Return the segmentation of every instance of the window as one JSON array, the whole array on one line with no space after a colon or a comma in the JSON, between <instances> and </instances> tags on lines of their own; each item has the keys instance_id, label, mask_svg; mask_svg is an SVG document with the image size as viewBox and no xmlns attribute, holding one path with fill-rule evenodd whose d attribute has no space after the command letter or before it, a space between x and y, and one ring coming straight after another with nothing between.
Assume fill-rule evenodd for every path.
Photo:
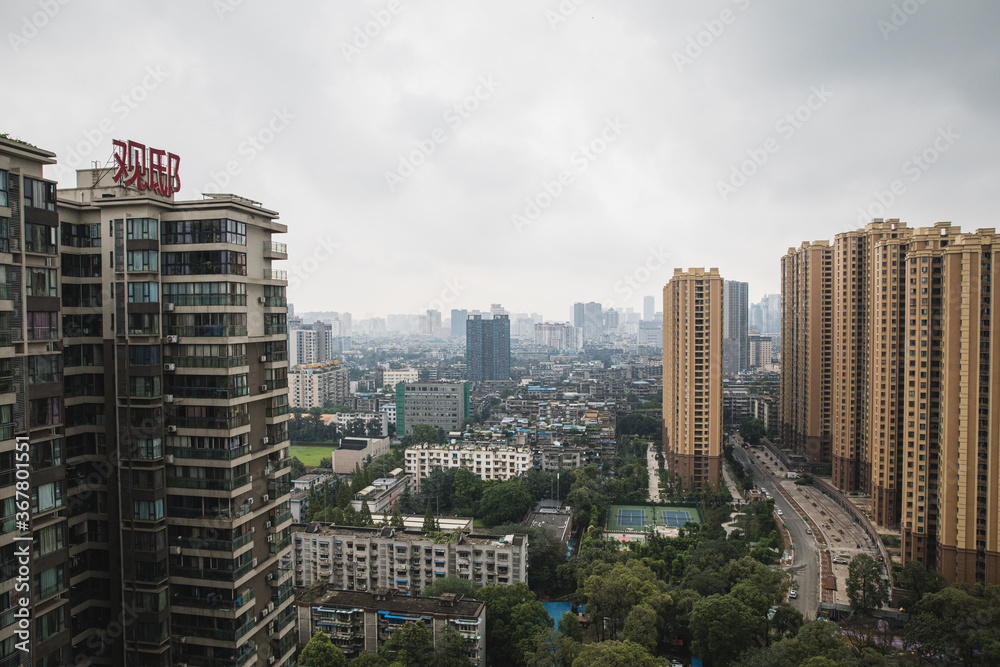
<instances>
[{"instance_id":1,"label":"window","mask_svg":"<svg viewBox=\"0 0 1000 667\"><path fill-rule=\"evenodd\" d=\"M60 465L63 463L62 447L62 438L57 438L52 440L32 443L30 457L33 471L36 471Z\"/></svg>"},{"instance_id":2,"label":"window","mask_svg":"<svg viewBox=\"0 0 1000 667\"><path fill-rule=\"evenodd\" d=\"M185 283L166 283L162 286L164 301L184 306L215 305L226 305L239 306L246 305L246 299L247 287L246 283L222 282L187 282Z\"/></svg>"},{"instance_id":3,"label":"window","mask_svg":"<svg viewBox=\"0 0 1000 667\"><path fill-rule=\"evenodd\" d=\"M126 238L129 240L158 240L158 220L151 218L133 218L126 220Z\"/></svg>"},{"instance_id":4,"label":"window","mask_svg":"<svg viewBox=\"0 0 1000 667\"><path fill-rule=\"evenodd\" d=\"M75 224L63 222L61 225L61 242L63 246L77 247L82 248L97 247L101 247L100 228L100 223L86 224Z\"/></svg>"},{"instance_id":5,"label":"window","mask_svg":"<svg viewBox=\"0 0 1000 667\"><path fill-rule=\"evenodd\" d=\"M50 426L55 426L61 424L61 399L58 397L49 397L45 398L34 399L29 401L29 424L31 428Z\"/></svg>"},{"instance_id":6,"label":"window","mask_svg":"<svg viewBox=\"0 0 1000 667\"><path fill-rule=\"evenodd\" d=\"M229 219L164 221L163 232L163 244L221 243L227 243L246 246L246 223Z\"/></svg>"},{"instance_id":7,"label":"window","mask_svg":"<svg viewBox=\"0 0 1000 667\"><path fill-rule=\"evenodd\" d=\"M45 340L58 338L58 312L27 312L27 331L29 340Z\"/></svg>"},{"instance_id":8,"label":"window","mask_svg":"<svg viewBox=\"0 0 1000 667\"><path fill-rule=\"evenodd\" d=\"M39 617L36 622L36 634L34 640L35 644L40 644L56 634L63 631L67 628L67 616L70 605L61 605L60 607ZM53 665L61 663L53 662Z\"/></svg>"},{"instance_id":9,"label":"window","mask_svg":"<svg viewBox=\"0 0 1000 667\"><path fill-rule=\"evenodd\" d=\"M64 563L34 575L35 591L36 600L48 597L66 588L65 565Z\"/></svg>"},{"instance_id":10,"label":"window","mask_svg":"<svg viewBox=\"0 0 1000 667\"><path fill-rule=\"evenodd\" d=\"M56 270L36 267L25 267L27 296L58 297L58 282Z\"/></svg>"},{"instance_id":11,"label":"window","mask_svg":"<svg viewBox=\"0 0 1000 667\"><path fill-rule=\"evenodd\" d=\"M246 253L227 251L195 251L191 252L181 252L165 253L163 273L167 275L246 275Z\"/></svg>"},{"instance_id":12,"label":"window","mask_svg":"<svg viewBox=\"0 0 1000 667\"><path fill-rule=\"evenodd\" d=\"M0 170L0 206L9 206L8 193L9 192L8 185L8 172L5 170Z\"/></svg>"},{"instance_id":13,"label":"window","mask_svg":"<svg viewBox=\"0 0 1000 667\"><path fill-rule=\"evenodd\" d=\"M36 514L41 512L45 512L62 506L62 482L54 482L47 484L41 485L32 489L32 512Z\"/></svg>"},{"instance_id":14,"label":"window","mask_svg":"<svg viewBox=\"0 0 1000 667\"><path fill-rule=\"evenodd\" d=\"M160 362L160 345L148 345L144 346L136 345L129 345L129 364L135 366L158 366Z\"/></svg>"},{"instance_id":15,"label":"window","mask_svg":"<svg viewBox=\"0 0 1000 667\"><path fill-rule=\"evenodd\" d=\"M65 546L65 523L59 523L54 525L35 531L33 540L35 557L42 557L60 549Z\"/></svg>"},{"instance_id":16,"label":"window","mask_svg":"<svg viewBox=\"0 0 1000 667\"><path fill-rule=\"evenodd\" d=\"M24 177L24 202L26 207L38 208L51 211L55 211L56 196L56 188L55 184L31 178Z\"/></svg>"},{"instance_id":17,"label":"window","mask_svg":"<svg viewBox=\"0 0 1000 667\"><path fill-rule=\"evenodd\" d=\"M130 271L159 271L159 258L158 251L154 250L141 250L137 251L127 251L127 269Z\"/></svg>"},{"instance_id":18,"label":"window","mask_svg":"<svg viewBox=\"0 0 1000 667\"><path fill-rule=\"evenodd\" d=\"M29 384L54 382L58 382L62 380L62 357L59 355L47 355L43 356L34 356L28 357L27 363L28 369L28 380Z\"/></svg>"},{"instance_id":19,"label":"window","mask_svg":"<svg viewBox=\"0 0 1000 667\"><path fill-rule=\"evenodd\" d=\"M156 282L130 282L128 285L128 303L150 303L159 301L159 284Z\"/></svg>"},{"instance_id":20,"label":"window","mask_svg":"<svg viewBox=\"0 0 1000 667\"><path fill-rule=\"evenodd\" d=\"M85 315L63 315L63 326L65 337L98 337L102 335L103 321L103 314L87 314Z\"/></svg>"},{"instance_id":21,"label":"window","mask_svg":"<svg viewBox=\"0 0 1000 667\"><path fill-rule=\"evenodd\" d=\"M0 252L10 252L10 218L0 217Z\"/></svg>"},{"instance_id":22,"label":"window","mask_svg":"<svg viewBox=\"0 0 1000 667\"><path fill-rule=\"evenodd\" d=\"M139 376L134 376L129 378L129 396L135 397L146 398L156 397L161 395L161 376L155 376L147 377Z\"/></svg>"},{"instance_id":23,"label":"window","mask_svg":"<svg viewBox=\"0 0 1000 667\"><path fill-rule=\"evenodd\" d=\"M54 255L57 254L57 227L30 223L25 223L25 250L29 252Z\"/></svg>"},{"instance_id":24,"label":"window","mask_svg":"<svg viewBox=\"0 0 1000 667\"><path fill-rule=\"evenodd\" d=\"M159 332L159 315L155 313L129 313L127 322L129 334L136 335L157 335Z\"/></svg>"},{"instance_id":25,"label":"window","mask_svg":"<svg viewBox=\"0 0 1000 667\"><path fill-rule=\"evenodd\" d=\"M158 520L164 518L164 503L163 499L152 501L133 501L133 518L141 520Z\"/></svg>"}]
</instances>

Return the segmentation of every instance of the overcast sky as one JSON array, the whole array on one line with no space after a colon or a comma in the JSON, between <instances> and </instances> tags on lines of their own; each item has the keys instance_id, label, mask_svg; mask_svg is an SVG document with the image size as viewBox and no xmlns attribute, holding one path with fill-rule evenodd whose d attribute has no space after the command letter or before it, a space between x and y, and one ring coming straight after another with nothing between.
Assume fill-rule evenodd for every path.
<instances>
[{"instance_id":1,"label":"overcast sky","mask_svg":"<svg viewBox=\"0 0 1000 667\"><path fill-rule=\"evenodd\" d=\"M113 138L132 139L180 154L181 199L199 198L206 191L235 192L280 212L289 248L290 298L298 310L351 311L355 318L453 307L486 309L497 301L513 312L540 312L549 320L567 320L574 300L641 309L643 295L660 295L675 267L718 267L726 279L749 281L751 302L779 289L779 259L788 247L855 228L867 217L899 218L916 227L947 219L967 229L996 226L1000 200L999 3L934 0L805 2L752 0L688 1L505 0L501 2L265 2L261 0L197 0L148 3L88 0L5 0L0 6L5 90L0 130L47 149L71 166L109 160ZM70 170L49 169L64 187L76 184Z\"/></svg>"}]
</instances>

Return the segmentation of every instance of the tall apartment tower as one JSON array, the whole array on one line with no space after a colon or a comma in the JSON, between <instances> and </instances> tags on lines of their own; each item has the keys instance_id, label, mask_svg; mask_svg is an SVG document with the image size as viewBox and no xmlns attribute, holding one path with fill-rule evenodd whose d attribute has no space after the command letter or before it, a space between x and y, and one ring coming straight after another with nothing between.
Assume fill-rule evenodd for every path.
<instances>
[{"instance_id":1,"label":"tall apartment tower","mask_svg":"<svg viewBox=\"0 0 1000 667\"><path fill-rule=\"evenodd\" d=\"M699 268L686 271L677 268L663 291L663 399L664 443L668 468L682 488L689 490L717 490L720 484L722 444L723 324L724 302L723 280L715 268L707 270Z\"/></svg>"},{"instance_id":2,"label":"tall apartment tower","mask_svg":"<svg viewBox=\"0 0 1000 667\"><path fill-rule=\"evenodd\" d=\"M748 283L744 282L725 280L724 285L724 300L725 306L724 329L724 356L723 371L726 376L732 377L743 371L749 370L749 314Z\"/></svg>"},{"instance_id":3,"label":"tall apartment tower","mask_svg":"<svg viewBox=\"0 0 1000 667\"><path fill-rule=\"evenodd\" d=\"M78 633L71 619L90 602L88 593L79 594L69 581L80 573L75 563L80 551L69 525L76 513L72 497L67 497L67 459L75 453L66 447L67 417L64 402L62 341L60 335L63 293L60 289L59 230L55 183L43 179L43 165L55 164L55 154L21 142L0 138L0 511L0 658L0 664L21 665L69 664L74 654L72 645ZM18 576L23 559L31 559L26 590L20 587ZM16 636L20 617L29 625L30 638ZM99 605L110 606L109 591L104 590ZM26 641L31 653L22 653L14 644ZM106 613L101 628L114 620ZM95 525L95 538L105 537ZM106 544L103 558L109 558Z\"/></svg>"},{"instance_id":4,"label":"tall apartment tower","mask_svg":"<svg viewBox=\"0 0 1000 667\"><path fill-rule=\"evenodd\" d=\"M0 343L10 350L0 355L0 386L15 391L0 393L0 466L8 468L8 434L30 440L33 559L31 665L74 664L156 666L183 664L293 664L295 642L292 602L289 480L285 275L270 264L288 255L271 237L286 230L274 212L231 194L194 201L174 201L162 152L131 144L120 168L79 170L77 189L60 190L40 177L42 164L53 164L54 154L0 139L0 253L5 289L0 299ZM13 603L5 576L0 584L3 612ZM5 519L13 486L0 490ZM13 625L0 629L0 642L7 642ZM5 522L0 549L8 549ZM132 185L116 183L112 171Z\"/></svg>"},{"instance_id":5,"label":"tall apartment tower","mask_svg":"<svg viewBox=\"0 0 1000 667\"><path fill-rule=\"evenodd\" d=\"M464 309L451 309L450 332L451 337L456 338L464 336L466 332L466 321L468 318L468 310Z\"/></svg>"},{"instance_id":6,"label":"tall apartment tower","mask_svg":"<svg viewBox=\"0 0 1000 667\"><path fill-rule=\"evenodd\" d=\"M510 379L510 321L508 315L499 315L485 321L480 315L472 315L466 322L467 349L466 353L467 379L471 381L501 381Z\"/></svg>"},{"instance_id":7,"label":"tall apartment tower","mask_svg":"<svg viewBox=\"0 0 1000 667\"><path fill-rule=\"evenodd\" d=\"M645 296L643 303L643 320L648 322L654 320L655 304L654 296Z\"/></svg>"},{"instance_id":8,"label":"tall apartment tower","mask_svg":"<svg viewBox=\"0 0 1000 667\"><path fill-rule=\"evenodd\" d=\"M780 425L783 442L814 463L828 461L830 456L832 345L832 274L833 252L828 241L804 243L798 248L790 248L781 261L782 303L782 332Z\"/></svg>"}]
</instances>

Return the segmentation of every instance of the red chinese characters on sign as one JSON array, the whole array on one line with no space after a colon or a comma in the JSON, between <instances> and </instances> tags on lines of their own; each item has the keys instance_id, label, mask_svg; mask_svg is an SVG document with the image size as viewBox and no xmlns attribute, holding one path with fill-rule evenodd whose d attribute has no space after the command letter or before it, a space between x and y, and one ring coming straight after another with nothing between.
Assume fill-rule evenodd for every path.
<instances>
[{"instance_id":1,"label":"red chinese characters on sign","mask_svg":"<svg viewBox=\"0 0 1000 667\"><path fill-rule=\"evenodd\" d=\"M171 196L180 190L180 180L178 170L180 157L160 149L148 148L143 144L130 140L126 141L113 140L114 150L115 170L113 180L123 186L132 186L142 191L151 191L164 196Z\"/></svg>"}]
</instances>

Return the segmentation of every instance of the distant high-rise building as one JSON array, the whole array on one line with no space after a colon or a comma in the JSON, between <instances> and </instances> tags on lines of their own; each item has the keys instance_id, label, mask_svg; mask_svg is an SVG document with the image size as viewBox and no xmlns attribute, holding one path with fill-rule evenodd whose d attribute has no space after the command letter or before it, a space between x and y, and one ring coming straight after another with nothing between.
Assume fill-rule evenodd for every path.
<instances>
[{"instance_id":1,"label":"distant high-rise building","mask_svg":"<svg viewBox=\"0 0 1000 667\"><path fill-rule=\"evenodd\" d=\"M425 424L448 432L460 429L469 415L469 382L436 382L401 382L395 385L397 436L411 435L416 424Z\"/></svg>"},{"instance_id":2,"label":"distant high-rise building","mask_svg":"<svg viewBox=\"0 0 1000 667\"><path fill-rule=\"evenodd\" d=\"M781 294L772 294L763 296L760 302L751 304L749 308L749 328L757 333L776 334L781 333Z\"/></svg>"},{"instance_id":3,"label":"distant high-rise building","mask_svg":"<svg viewBox=\"0 0 1000 667\"><path fill-rule=\"evenodd\" d=\"M477 314L467 319L466 376L469 381L494 381L510 379L510 321L508 315L501 315L485 321Z\"/></svg>"},{"instance_id":4,"label":"distant high-rise building","mask_svg":"<svg viewBox=\"0 0 1000 667\"><path fill-rule=\"evenodd\" d=\"M587 302L584 307L584 319L583 330L585 342L599 340L604 332L604 322L602 304L595 302Z\"/></svg>"},{"instance_id":5,"label":"distant high-rise building","mask_svg":"<svg viewBox=\"0 0 1000 667\"><path fill-rule=\"evenodd\" d=\"M618 312L613 307L604 313L604 331L610 334L616 333L620 323L620 317Z\"/></svg>"},{"instance_id":6,"label":"distant high-rise building","mask_svg":"<svg viewBox=\"0 0 1000 667\"><path fill-rule=\"evenodd\" d=\"M583 347L582 330L568 323L539 323L534 325L535 343L552 348L559 351L577 351Z\"/></svg>"},{"instance_id":7,"label":"distant high-rise building","mask_svg":"<svg viewBox=\"0 0 1000 667\"><path fill-rule=\"evenodd\" d=\"M749 369L748 283L737 281L726 280L724 284L724 359L723 372L728 377L732 377Z\"/></svg>"},{"instance_id":8,"label":"distant high-rise building","mask_svg":"<svg viewBox=\"0 0 1000 667\"><path fill-rule=\"evenodd\" d=\"M652 321L654 316L655 306L655 300L653 296L644 296L643 321Z\"/></svg>"},{"instance_id":9,"label":"distant high-rise building","mask_svg":"<svg viewBox=\"0 0 1000 667\"><path fill-rule=\"evenodd\" d=\"M465 336L466 330L466 321L468 318L468 310L464 309L452 309L451 312L450 333L450 337L455 338Z\"/></svg>"},{"instance_id":10,"label":"distant high-rise building","mask_svg":"<svg viewBox=\"0 0 1000 667\"><path fill-rule=\"evenodd\" d=\"M581 302L578 302L573 305L571 323L572 321L573 326L580 328L581 330L585 330L585 323L586 317L585 304Z\"/></svg>"},{"instance_id":11,"label":"distant high-rise building","mask_svg":"<svg viewBox=\"0 0 1000 667\"><path fill-rule=\"evenodd\" d=\"M664 315L663 326L663 399L664 445L668 470L672 472L679 485L686 490L717 490L720 486L722 443L723 282L718 269L692 269L686 272L677 268L663 292Z\"/></svg>"},{"instance_id":12,"label":"distant high-rise building","mask_svg":"<svg viewBox=\"0 0 1000 667\"><path fill-rule=\"evenodd\" d=\"M506 315L509 316L509 312L503 308L501 304L491 304L490 314L493 319L497 318L502 315Z\"/></svg>"},{"instance_id":13,"label":"distant high-rise building","mask_svg":"<svg viewBox=\"0 0 1000 667\"><path fill-rule=\"evenodd\" d=\"M653 321L644 321L639 323L637 335L637 344L641 346L646 346L658 348L662 348L663 338L662 326L659 322Z\"/></svg>"}]
</instances>

